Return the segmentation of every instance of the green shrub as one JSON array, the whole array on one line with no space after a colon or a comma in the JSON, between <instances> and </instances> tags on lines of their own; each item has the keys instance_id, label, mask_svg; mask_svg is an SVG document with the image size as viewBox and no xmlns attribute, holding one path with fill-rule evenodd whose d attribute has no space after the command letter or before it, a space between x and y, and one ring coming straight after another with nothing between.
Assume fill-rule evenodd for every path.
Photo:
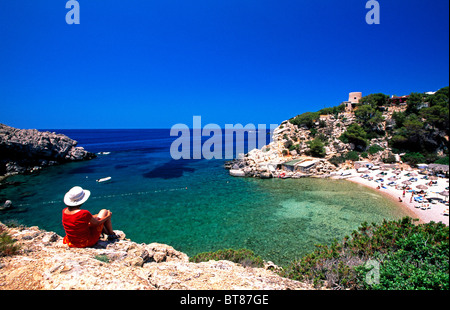
<instances>
[{"instance_id":1,"label":"green shrub","mask_svg":"<svg viewBox=\"0 0 450 310\"><path fill-rule=\"evenodd\" d=\"M219 250L215 252L208 252L200 253L189 259L190 262L194 262L196 263L201 262L205 262L211 260L226 260L234 262L242 265L245 267L264 267L264 263L261 257L255 255L253 251L246 249L241 249L237 250L231 249L226 249L224 250Z\"/></svg>"},{"instance_id":2,"label":"green shrub","mask_svg":"<svg viewBox=\"0 0 450 310\"><path fill-rule=\"evenodd\" d=\"M291 124L299 126L305 126L309 129L310 129L315 125L313 124L318 120L320 116L319 112L307 112L293 118L289 120Z\"/></svg>"},{"instance_id":3,"label":"green shrub","mask_svg":"<svg viewBox=\"0 0 450 310\"><path fill-rule=\"evenodd\" d=\"M380 259L381 264L380 269L380 282L374 284L370 287L366 285L368 289L399 290L429 289L436 290L449 289L448 242L446 247L444 243L428 245L427 238L422 231L412 234L397 242L399 249L393 253L388 254Z\"/></svg>"},{"instance_id":4,"label":"green shrub","mask_svg":"<svg viewBox=\"0 0 450 310\"><path fill-rule=\"evenodd\" d=\"M341 105L343 104L337 106L326 108L324 108L318 111L319 114L322 115L328 115L328 114L337 116L340 112L344 112L345 110L345 105Z\"/></svg>"},{"instance_id":5,"label":"green shrub","mask_svg":"<svg viewBox=\"0 0 450 310\"><path fill-rule=\"evenodd\" d=\"M341 164L345 162L345 158L342 156L337 157L336 155L333 155L333 157L329 159L329 162L336 166L337 167Z\"/></svg>"},{"instance_id":6,"label":"green shrub","mask_svg":"<svg viewBox=\"0 0 450 310\"><path fill-rule=\"evenodd\" d=\"M300 150L300 145L298 144L294 144L296 145L292 145L289 147L289 151L297 150L295 151L299 152Z\"/></svg>"},{"instance_id":7,"label":"green shrub","mask_svg":"<svg viewBox=\"0 0 450 310\"><path fill-rule=\"evenodd\" d=\"M330 288L339 289L449 289L449 227L441 223L429 223L416 225L411 218L406 217L401 220L395 221L384 221L380 224L372 224L362 223L360 227L349 236L339 243L335 240L330 246L318 245L315 251L292 263L281 272L282 276L301 281L307 281L317 286L324 285L325 281ZM379 264L379 283L370 284L366 282L366 277L370 269L365 267L365 263L370 260L376 260Z\"/></svg>"},{"instance_id":8,"label":"green shrub","mask_svg":"<svg viewBox=\"0 0 450 310\"><path fill-rule=\"evenodd\" d=\"M289 149L293 144L293 141L288 139L288 140L284 142L284 147Z\"/></svg>"},{"instance_id":9,"label":"green shrub","mask_svg":"<svg viewBox=\"0 0 450 310\"><path fill-rule=\"evenodd\" d=\"M383 163L391 164L392 163L396 163L396 159L395 155L391 154L388 155L390 156L383 158L382 159Z\"/></svg>"},{"instance_id":10,"label":"green shrub","mask_svg":"<svg viewBox=\"0 0 450 310\"><path fill-rule=\"evenodd\" d=\"M445 156L447 157L444 157L437 159L434 163L438 164L449 165L449 156Z\"/></svg>"},{"instance_id":11,"label":"green shrub","mask_svg":"<svg viewBox=\"0 0 450 310\"><path fill-rule=\"evenodd\" d=\"M408 152L410 153L406 153L403 157L402 155L402 159L404 162L408 162L410 165L414 165L425 162L426 161L425 156L420 153L416 152Z\"/></svg>"},{"instance_id":12,"label":"green shrub","mask_svg":"<svg viewBox=\"0 0 450 310\"><path fill-rule=\"evenodd\" d=\"M382 151L385 149L380 146L376 144L373 144L369 147L368 152L369 154L373 155L380 151Z\"/></svg>"},{"instance_id":13,"label":"green shrub","mask_svg":"<svg viewBox=\"0 0 450 310\"><path fill-rule=\"evenodd\" d=\"M367 134L362 127L355 123L354 123L347 127L347 129L339 138L342 142L347 143L353 143L358 150L363 151L366 149L368 142L366 138Z\"/></svg>"},{"instance_id":14,"label":"green shrub","mask_svg":"<svg viewBox=\"0 0 450 310\"><path fill-rule=\"evenodd\" d=\"M309 151L308 149L307 154L314 157L318 157L322 158L325 157L326 153L324 146L324 144L318 137L313 140L307 142L308 147L309 145Z\"/></svg>"},{"instance_id":15,"label":"green shrub","mask_svg":"<svg viewBox=\"0 0 450 310\"><path fill-rule=\"evenodd\" d=\"M18 251L20 247L14 243L17 242L5 231L0 227L0 257L14 254Z\"/></svg>"},{"instance_id":16,"label":"green shrub","mask_svg":"<svg viewBox=\"0 0 450 310\"><path fill-rule=\"evenodd\" d=\"M105 263L109 263L110 261L109 257L107 255L103 254L99 255L96 255L94 258L100 261Z\"/></svg>"},{"instance_id":17,"label":"green shrub","mask_svg":"<svg viewBox=\"0 0 450 310\"><path fill-rule=\"evenodd\" d=\"M345 159L348 160L357 161L359 160L359 156L358 152L354 151L352 151L348 152L345 156Z\"/></svg>"}]
</instances>

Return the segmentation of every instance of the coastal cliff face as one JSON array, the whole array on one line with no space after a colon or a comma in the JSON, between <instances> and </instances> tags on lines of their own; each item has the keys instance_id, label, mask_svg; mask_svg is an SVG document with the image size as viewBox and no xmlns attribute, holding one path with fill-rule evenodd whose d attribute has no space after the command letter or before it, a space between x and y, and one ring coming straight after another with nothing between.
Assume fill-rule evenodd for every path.
<instances>
[{"instance_id":1,"label":"coastal cliff face","mask_svg":"<svg viewBox=\"0 0 450 310\"><path fill-rule=\"evenodd\" d=\"M190 263L187 255L167 245L157 243L145 244L138 244L125 238L125 234L120 231L114 231L122 237L114 242L100 240L93 248L68 248L62 241L62 237L55 233L41 230L37 227L29 227L9 228L0 223L0 231L6 231L21 248L16 254L0 258L0 290L20 289L37 290L67 289L84 290L134 290L138 289L155 290L169 290L173 289L192 290L233 290L240 289L260 290L264 289L275 290L299 290L314 289L310 285L281 277L270 270L274 265L268 264L266 268L250 268L228 261L213 261L197 263Z\"/></svg>"},{"instance_id":2,"label":"coastal cliff face","mask_svg":"<svg viewBox=\"0 0 450 310\"><path fill-rule=\"evenodd\" d=\"M40 169L45 166L58 164L66 162L85 160L95 158L96 155L85 150L81 147L77 147L77 141L71 139L65 135L48 132L41 132L34 129L29 130L21 129L17 129L0 123L0 175L4 175L29 172Z\"/></svg>"},{"instance_id":3,"label":"coastal cliff face","mask_svg":"<svg viewBox=\"0 0 450 310\"><path fill-rule=\"evenodd\" d=\"M328 159L335 154L345 153L351 150L351 146L343 143L338 139L340 132L346 128L334 127L332 123L328 124L323 130L333 131L329 135L330 142L325 149L326 155L322 158L312 157L307 154L309 149L308 142L312 141L314 137L310 130L290 123L289 121L283 121L280 126L273 131L271 143L259 149L254 149L240 158L230 161L225 164L225 168L230 170L230 175L240 177L252 177L265 179L274 177L278 177L282 174L287 177L297 178L314 176L319 177L326 177L334 174L343 167L338 167L330 163ZM291 161L305 162L308 161L316 161L313 166L301 172L285 171L287 169L277 170L284 164ZM294 144L296 149L291 148Z\"/></svg>"},{"instance_id":4,"label":"coastal cliff face","mask_svg":"<svg viewBox=\"0 0 450 310\"><path fill-rule=\"evenodd\" d=\"M320 115L310 119L308 124L296 123L296 117L284 121L273 131L271 143L259 149L254 149L240 158L227 162L224 167L230 170L230 175L238 177L254 177L258 178L287 177L293 178L308 177L329 177L338 176L347 168L352 168L353 162L358 160L367 161L378 164L387 163L403 163L399 154L395 154L389 142L396 133L393 129L396 125L394 113L405 113L406 106L399 107L394 106L381 113L379 121L373 125L380 134L365 138L366 146L362 146L349 141L344 142L343 135L350 130L354 130L355 126L361 123L354 111L350 112L341 112L336 114ZM435 145L437 156L443 156L448 144L448 137L445 132L436 130L429 130L428 136L424 136L430 145ZM432 126L424 125L425 129Z\"/></svg>"}]
</instances>

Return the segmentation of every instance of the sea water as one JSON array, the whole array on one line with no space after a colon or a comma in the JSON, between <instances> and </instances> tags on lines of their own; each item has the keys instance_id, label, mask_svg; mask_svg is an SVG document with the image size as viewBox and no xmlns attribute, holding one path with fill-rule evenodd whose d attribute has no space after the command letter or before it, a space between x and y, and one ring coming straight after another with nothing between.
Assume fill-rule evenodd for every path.
<instances>
[{"instance_id":1,"label":"sea water","mask_svg":"<svg viewBox=\"0 0 450 310\"><path fill-rule=\"evenodd\" d=\"M248 248L264 259L283 265L314 250L316 244L329 244L335 239L340 240L359 227L362 222L380 222L384 219L397 219L406 215L396 204L372 190L345 180L315 179L310 178L294 179L261 179L231 177L224 167L225 159L173 160L170 155L170 146L176 137L171 137L168 130L163 129L141 130L50 130L68 135L87 150L93 152L111 152L92 160L49 167L36 174L13 176L4 181L0 189L0 203L8 199L13 201L14 209L0 212L0 221L35 226L64 235L61 218L64 194L72 187L77 185L91 191L91 197L83 207L93 214L104 208L112 211L113 228L124 231L129 239L139 243L165 243L191 256L201 252L230 248ZM99 183L95 180L111 176L111 182Z\"/></svg>"}]
</instances>

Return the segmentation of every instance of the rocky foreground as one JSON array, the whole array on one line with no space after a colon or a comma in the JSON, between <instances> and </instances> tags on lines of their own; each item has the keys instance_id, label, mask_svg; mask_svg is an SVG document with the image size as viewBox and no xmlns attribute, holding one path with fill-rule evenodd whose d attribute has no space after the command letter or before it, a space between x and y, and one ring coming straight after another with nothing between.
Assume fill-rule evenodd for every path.
<instances>
[{"instance_id":1,"label":"rocky foreground","mask_svg":"<svg viewBox=\"0 0 450 310\"><path fill-rule=\"evenodd\" d=\"M228 261L213 261L198 263L190 263L187 255L167 245L155 243L147 244L138 244L127 239L122 231L115 231L122 237L114 242L100 240L95 247L82 249L68 248L62 241L62 237L55 233L41 230L37 227L8 228L0 222L1 230L6 231L21 246L18 253L0 258L0 290L52 290L56 289L93 290L170 290L174 289L191 290L304 290L313 289L310 285L280 277L270 269L275 266L267 264L266 268L250 268Z\"/></svg>"},{"instance_id":2,"label":"rocky foreground","mask_svg":"<svg viewBox=\"0 0 450 310\"><path fill-rule=\"evenodd\" d=\"M35 129L17 129L0 123L0 175L7 175L30 172L41 169L43 167L73 161L80 161L95 158L96 155L87 151L82 147L77 147L77 142L62 134L57 134L53 132L41 132Z\"/></svg>"}]
</instances>

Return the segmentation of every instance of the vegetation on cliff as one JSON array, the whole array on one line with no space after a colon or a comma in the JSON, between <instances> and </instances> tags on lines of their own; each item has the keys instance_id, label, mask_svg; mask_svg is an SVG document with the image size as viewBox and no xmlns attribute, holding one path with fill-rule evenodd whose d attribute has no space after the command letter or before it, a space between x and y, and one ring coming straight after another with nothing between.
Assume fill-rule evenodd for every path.
<instances>
[{"instance_id":1,"label":"vegetation on cliff","mask_svg":"<svg viewBox=\"0 0 450 310\"><path fill-rule=\"evenodd\" d=\"M197 263L202 262L206 262L210 260L226 260L234 262L242 265L246 267L255 267L259 268L264 267L264 261L260 256L256 256L253 251L246 249L241 249L237 250L231 249L227 249L223 250L219 250L214 252L206 252L200 253L190 258L189 261Z\"/></svg>"},{"instance_id":2,"label":"vegetation on cliff","mask_svg":"<svg viewBox=\"0 0 450 310\"><path fill-rule=\"evenodd\" d=\"M306 112L290 119L289 122L301 130L307 130L312 138L306 145L310 148L304 153L317 157L326 157L326 146L332 147L343 150L335 152L340 156L331 160L337 164L348 159L356 160L367 157L381 151L388 150L388 155L382 159L387 163L396 161L395 154L402 156L402 160L411 164L424 163L448 163L449 109L449 87L444 87L432 94L422 93L411 93L404 104L393 103L389 96L381 93L371 94L362 98L351 113L344 113L345 106L344 104L314 112ZM289 151L296 150L299 154L299 149L295 144L296 138L291 144L288 136L286 136ZM344 150L336 142L336 138L349 147ZM346 156L351 152L356 152Z\"/></svg>"},{"instance_id":3,"label":"vegetation on cliff","mask_svg":"<svg viewBox=\"0 0 450 310\"><path fill-rule=\"evenodd\" d=\"M395 121L395 126L389 131L390 137L389 143L395 152L400 153L406 153L406 159L413 161L421 160L430 163L439 160L439 156L435 153L442 150L448 158L449 113L449 86L441 89L432 95L412 93L408 99L406 110L402 112L395 112L392 117Z\"/></svg>"},{"instance_id":4,"label":"vegetation on cliff","mask_svg":"<svg viewBox=\"0 0 450 310\"><path fill-rule=\"evenodd\" d=\"M449 227L441 223L431 223L415 225L410 217L395 221L384 221L380 224L369 225L365 222L355 231L341 242L335 240L330 246L318 245L317 250L292 263L282 271L282 275L295 280L312 282L316 285L322 285L326 282L327 286L334 289L373 289L382 290L449 289Z\"/></svg>"},{"instance_id":5,"label":"vegetation on cliff","mask_svg":"<svg viewBox=\"0 0 450 310\"><path fill-rule=\"evenodd\" d=\"M19 247L16 243L14 239L6 232L4 228L0 224L0 257L14 254L18 251Z\"/></svg>"}]
</instances>

